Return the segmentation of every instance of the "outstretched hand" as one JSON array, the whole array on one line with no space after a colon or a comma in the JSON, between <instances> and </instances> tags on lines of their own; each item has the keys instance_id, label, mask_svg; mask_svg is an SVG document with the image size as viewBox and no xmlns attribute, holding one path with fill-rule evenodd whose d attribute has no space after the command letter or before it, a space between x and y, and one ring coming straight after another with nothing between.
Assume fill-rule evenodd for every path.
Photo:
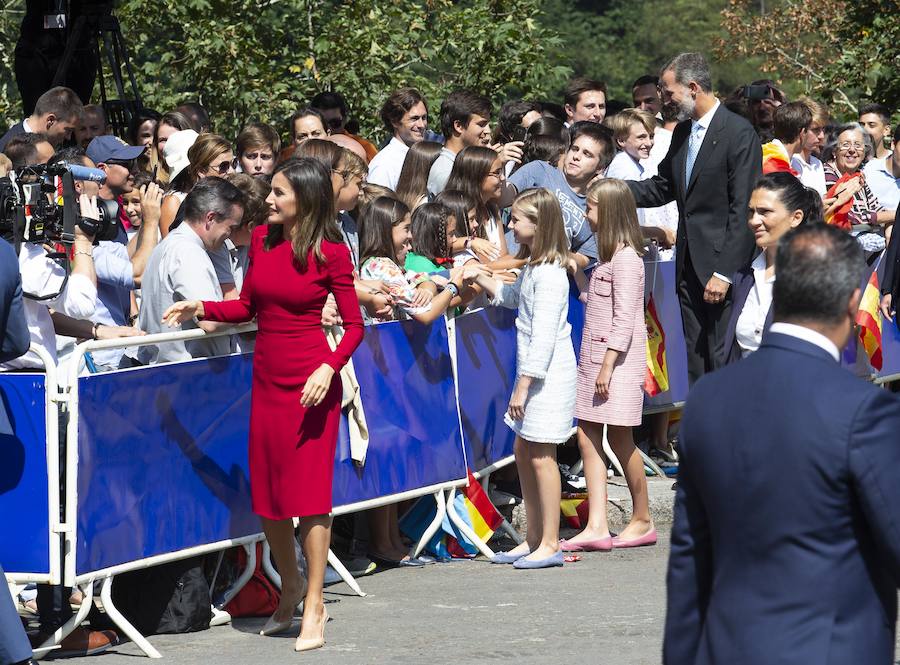
<instances>
[{"instance_id":1,"label":"outstretched hand","mask_svg":"<svg viewBox=\"0 0 900 665\"><path fill-rule=\"evenodd\" d=\"M171 327L176 326L195 317L202 317L204 313L202 301L196 300L191 301L180 301L175 303L164 312L161 322Z\"/></svg>"}]
</instances>

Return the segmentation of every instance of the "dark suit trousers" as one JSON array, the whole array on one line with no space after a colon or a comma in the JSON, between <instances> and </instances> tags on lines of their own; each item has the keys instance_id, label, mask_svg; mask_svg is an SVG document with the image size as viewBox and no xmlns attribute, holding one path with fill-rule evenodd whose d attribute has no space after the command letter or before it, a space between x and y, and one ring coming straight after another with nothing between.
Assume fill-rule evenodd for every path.
<instances>
[{"instance_id":1,"label":"dark suit trousers","mask_svg":"<svg viewBox=\"0 0 900 665\"><path fill-rule=\"evenodd\" d=\"M732 300L732 288L728 291L722 304L707 304L703 298L705 286L697 276L691 260L689 251L685 245L684 264L680 280L677 285L677 293L680 305L687 356L688 379L691 385L704 374L722 367L725 363L724 339L731 314Z\"/></svg>"},{"instance_id":2,"label":"dark suit trousers","mask_svg":"<svg viewBox=\"0 0 900 665\"><path fill-rule=\"evenodd\" d=\"M5 597L0 598L0 663L17 663L28 660L32 655L32 649L29 642L11 596L4 589L1 595ZM0 579L4 579L2 567L0 569Z\"/></svg>"}]
</instances>

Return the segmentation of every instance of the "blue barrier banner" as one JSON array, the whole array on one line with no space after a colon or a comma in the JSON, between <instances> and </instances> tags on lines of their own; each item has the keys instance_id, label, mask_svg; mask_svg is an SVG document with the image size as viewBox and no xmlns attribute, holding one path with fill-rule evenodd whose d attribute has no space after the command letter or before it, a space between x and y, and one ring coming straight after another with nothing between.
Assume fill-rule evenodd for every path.
<instances>
[{"instance_id":1,"label":"blue barrier banner","mask_svg":"<svg viewBox=\"0 0 900 665\"><path fill-rule=\"evenodd\" d=\"M46 574L50 573L48 479L45 404L45 378L44 374L0 373L0 406L8 415L12 433L0 433L0 516L4 536L0 540L0 564L6 573L33 573Z\"/></svg>"},{"instance_id":2,"label":"blue barrier banner","mask_svg":"<svg viewBox=\"0 0 900 665\"><path fill-rule=\"evenodd\" d=\"M251 355L240 355L91 375L79 379L78 501L76 575L140 559L232 538L252 535L261 531L259 519L251 513L247 454L250 401Z\"/></svg>"},{"instance_id":3,"label":"blue barrier banner","mask_svg":"<svg viewBox=\"0 0 900 665\"><path fill-rule=\"evenodd\" d=\"M457 367L460 409L470 469L480 470L512 454L515 435L503 420L515 380L516 354L516 311L500 307L492 307L466 314L455 319Z\"/></svg>"},{"instance_id":4,"label":"blue barrier banner","mask_svg":"<svg viewBox=\"0 0 900 665\"><path fill-rule=\"evenodd\" d=\"M336 458L333 492L334 506L341 506L459 479L466 477L446 323L442 318L427 327L414 321L391 322L367 327L364 341L353 355L353 363L359 385L370 437L365 465L361 468L351 460L346 424L342 423Z\"/></svg>"}]
</instances>

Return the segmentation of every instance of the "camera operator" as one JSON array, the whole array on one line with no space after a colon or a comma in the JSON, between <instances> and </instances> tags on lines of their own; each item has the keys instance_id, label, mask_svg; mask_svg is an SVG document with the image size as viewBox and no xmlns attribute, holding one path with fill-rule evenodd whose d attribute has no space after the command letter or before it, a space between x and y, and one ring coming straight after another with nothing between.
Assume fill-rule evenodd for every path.
<instances>
[{"instance_id":1,"label":"camera operator","mask_svg":"<svg viewBox=\"0 0 900 665\"><path fill-rule=\"evenodd\" d=\"M156 228L159 222L153 223L153 202L148 200L150 234L153 239L148 248L140 248L134 258L129 258L127 248L122 239L126 237L123 229L118 225L118 237L114 240L99 240L93 249L94 263L97 276L97 303L95 312L90 320L77 320L59 313L53 313L54 326L58 334L84 339L108 339L141 335L141 331L129 325L131 309L131 291L139 286L141 274L157 237ZM118 368L124 349L119 349L91 351L92 361L96 370L105 371ZM65 148L54 155L49 164L61 162L95 168L95 164L79 147ZM102 193L99 183L88 181L75 181L76 193L100 197ZM151 197L155 191L157 202L161 197L157 185L152 185ZM133 262L136 257L141 263Z\"/></svg>"},{"instance_id":2,"label":"camera operator","mask_svg":"<svg viewBox=\"0 0 900 665\"><path fill-rule=\"evenodd\" d=\"M54 152L54 149L44 134L32 133L15 137L8 142L3 152L10 160L12 169L17 172L26 166L46 164Z\"/></svg>"},{"instance_id":3,"label":"camera operator","mask_svg":"<svg viewBox=\"0 0 900 665\"><path fill-rule=\"evenodd\" d=\"M78 319L88 319L96 308L97 283L93 260L93 235L89 235L82 227L96 225L99 215L96 198L83 193L79 197L80 217L89 222L76 224L73 231L74 239L71 248L70 272L47 253L48 249L36 242L23 242L18 249L18 264L24 298L23 307L28 329L30 343L43 349L56 365L57 359L57 346L51 310ZM73 615L69 600L71 589L39 583L37 598L40 626L36 634L29 635L32 645L41 645ZM77 628L61 642L62 652L85 654L96 653L112 645L117 635ZM30 351L21 357L0 364L0 370L43 370L43 364L38 355Z\"/></svg>"},{"instance_id":4,"label":"camera operator","mask_svg":"<svg viewBox=\"0 0 900 665\"><path fill-rule=\"evenodd\" d=\"M17 254L24 296L24 308L29 330L31 342L47 351L55 364L57 360L56 338L50 310L78 319L87 319L95 313L97 295L97 282L93 257L93 236L87 235L80 225L75 225L70 272L67 276L65 268L50 257L44 246L29 242L23 242ZM30 351L20 358L1 364L0 369L43 369L43 365L37 354ZM100 219L96 198L81 194L79 200L81 216L93 220Z\"/></svg>"}]
</instances>

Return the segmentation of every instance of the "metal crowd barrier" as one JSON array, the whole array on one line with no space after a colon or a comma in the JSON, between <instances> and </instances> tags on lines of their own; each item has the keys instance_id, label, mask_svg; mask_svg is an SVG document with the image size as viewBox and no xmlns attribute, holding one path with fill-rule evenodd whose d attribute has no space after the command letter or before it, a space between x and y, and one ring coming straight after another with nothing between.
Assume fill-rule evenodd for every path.
<instances>
[{"instance_id":1,"label":"metal crowd barrier","mask_svg":"<svg viewBox=\"0 0 900 665\"><path fill-rule=\"evenodd\" d=\"M111 594L115 574L237 546L247 549L249 565L218 605L224 605L250 577L255 563L255 543L264 539L250 506L247 452L252 355L240 354L79 376L84 354L92 350L122 348L209 337L201 329L79 344L71 358L65 387L58 388L57 371L46 354L41 354L47 373L0 374L0 394L15 426L0 473L0 506L7 536L0 540L0 560L11 583L42 582L80 587L86 596L78 613L37 652L47 651L84 620L92 604L95 582L102 582L100 595L109 617L151 658L160 654L116 609ZM453 492L467 484L467 469L479 480L513 461L514 436L502 421L515 378L515 311L489 307L426 326L410 321L370 325L353 361L370 435L365 465L353 461L344 416L335 457L334 515L342 515L431 494L438 505L437 515L413 550L416 555L436 531L445 515L488 556L491 548L479 540L453 508ZM652 293L666 336L670 390L645 402L646 413L677 408L687 396L686 360L672 262L647 262L647 296ZM884 325L884 367L875 380L887 381L900 375L900 333L895 325ZM573 292L569 310L575 350L579 351L584 309ZM364 593L333 554L328 560L359 595ZM65 421L65 460L59 460L58 426ZM264 568L278 581L265 550ZM255 330L245 325L216 335Z\"/></svg>"}]
</instances>

